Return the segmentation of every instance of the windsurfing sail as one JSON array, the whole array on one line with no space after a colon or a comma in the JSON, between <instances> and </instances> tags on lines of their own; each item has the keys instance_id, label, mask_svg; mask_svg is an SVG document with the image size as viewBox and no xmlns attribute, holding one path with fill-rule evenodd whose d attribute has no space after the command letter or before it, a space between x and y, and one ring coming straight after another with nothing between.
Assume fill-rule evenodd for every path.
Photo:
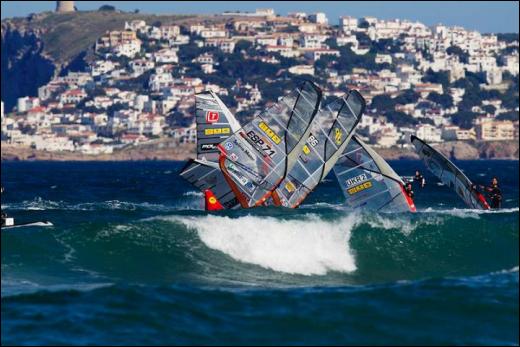
<instances>
[{"instance_id":1,"label":"windsurfing sail","mask_svg":"<svg viewBox=\"0 0 520 347\"><path fill-rule=\"evenodd\" d=\"M181 171L180 175L195 187L206 195L207 195L207 191L211 192L221 206L225 209L230 209L238 207L239 203L233 192L230 188L223 175L218 164L219 163L210 162L202 160L198 160L190 159ZM206 203L206 211L208 206Z\"/></svg>"},{"instance_id":2,"label":"windsurfing sail","mask_svg":"<svg viewBox=\"0 0 520 347\"><path fill-rule=\"evenodd\" d=\"M260 114L238 131L218 146L221 151L219 165L229 185L235 194L242 207L246 208L260 205L264 203L296 163L303 147L310 134L312 122L319 108L322 97L321 90L310 81L306 81L300 87Z\"/></svg>"},{"instance_id":3,"label":"windsurfing sail","mask_svg":"<svg viewBox=\"0 0 520 347\"><path fill-rule=\"evenodd\" d=\"M196 95L196 114L197 136L197 159L190 159L181 171L180 175L206 195L210 193L224 209L230 209L238 206L238 201L225 179L218 164L218 160L220 152L217 147L219 143L226 139L240 128L239 123L233 115L216 94L210 90ZM215 210L215 204L207 204L208 200L206 197L206 209L211 206L211 210Z\"/></svg>"},{"instance_id":4,"label":"windsurfing sail","mask_svg":"<svg viewBox=\"0 0 520 347\"><path fill-rule=\"evenodd\" d=\"M272 195L274 204L292 208L298 207L303 201L328 174L349 142L355 128L360 120L366 104L362 96L356 91L349 91L344 97L335 99L321 108L312 123L312 130L297 160L296 164Z\"/></svg>"},{"instance_id":5,"label":"windsurfing sail","mask_svg":"<svg viewBox=\"0 0 520 347\"><path fill-rule=\"evenodd\" d=\"M391 212L397 212L416 211L413 201L404 190L404 183L402 180L382 157L355 135L354 135L343 153L334 168L334 172L344 195L346 199L346 204L353 208L357 208L362 207L369 210Z\"/></svg>"},{"instance_id":6,"label":"windsurfing sail","mask_svg":"<svg viewBox=\"0 0 520 347\"><path fill-rule=\"evenodd\" d=\"M220 152L217 147L218 144L240 129L240 125L233 115L216 94L212 91L206 91L196 95L196 116L197 138L197 159L205 159L208 161L218 162Z\"/></svg>"},{"instance_id":7,"label":"windsurfing sail","mask_svg":"<svg viewBox=\"0 0 520 347\"><path fill-rule=\"evenodd\" d=\"M435 149L416 136L412 135L411 138L411 143L413 144L418 155L422 159L426 166L442 183L455 190L457 194L470 208L479 209L489 209L490 207L482 193L478 192L473 184L462 171L443 155Z\"/></svg>"}]
</instances>

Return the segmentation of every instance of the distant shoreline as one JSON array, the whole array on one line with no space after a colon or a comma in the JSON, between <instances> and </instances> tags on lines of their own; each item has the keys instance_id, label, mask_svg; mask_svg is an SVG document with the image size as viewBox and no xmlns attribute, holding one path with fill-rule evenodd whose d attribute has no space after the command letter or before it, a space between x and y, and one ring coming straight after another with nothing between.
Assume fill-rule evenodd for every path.
<instances>
[{"instance_id":1,"label":"distant shoreline","mask_svg":"<svg viewBox=\"0 0 520 347\"><path fill-rule=\"evenodd\" d=\"M173 146L166 146L159 148L152 148L145 146L132 147L121 151L116 151L112 154L89 155L75 152L54 152L40 151L25 147L19 147L6 144L2 144L1 151L1 161L75 161L79 162L92 161L182 161L195 157L195 144L184 144ZM459 160L497 159L502 160L519 160L519 145L517 141L504 141L472 143L455 141L436 144L434 146L447 156ZM411 159L418 159L417 155L409 148L374 148L382 157L388 160Z\"/></svg>"}]
</instances>

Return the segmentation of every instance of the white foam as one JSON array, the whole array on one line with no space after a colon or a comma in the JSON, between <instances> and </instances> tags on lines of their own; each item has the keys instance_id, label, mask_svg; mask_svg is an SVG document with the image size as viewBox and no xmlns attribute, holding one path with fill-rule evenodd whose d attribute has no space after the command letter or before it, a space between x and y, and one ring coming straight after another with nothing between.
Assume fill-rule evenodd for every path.
<instances>
[{"instance_id":1,"label":"white foam","mask_svg":"<svg viewBox=\"0 0 520 347\"><path fill-rule=\"evenodd\" d=\"M157 204L145 202L140 203L115 200L111 200L95 202L89 202L74 204L63 201L56 201L46 200L39 197L29 201L24 201L19 203L5 204L2 205L2 209L29 210L61 210L84 211L107 210L118 210L131 211L141 209L145 210L167 212L171 211L184 210L203 209L203 202L201 202L199 197L192 199L190 194L190 198L184 199L176 204L170 205ZM192 196L196 196L194 191Z\"/></svg>"},{"instance_id":2,"label":"white foam","mask_svg":"<svg viewBox=\"0 0 520 347\"><path fill-rule=\"evenodd\" d=\"M325 221L313 215L306 215L297 220L284 220L271 217L249 216L234 218L210 215L203 217L169 217L168 219L185 224L189 228L195 230L204 244L212 249L218 250L230 256L237 261L258 265L265 268L281 272L304 275L324 275L330 271L343 272L347 273L356 270L355 260L348 244L351 232L356 223L356 215L351 215L339 220Z\"/></svg>"},{"instance_id":3,"label":"white foam","mask_svg":"<svg viewBox=\"0 0 520 347\"><path fill-rule=\"evenodd\" d=\"M190 191L183 193L183 196L200 197L202 197L205 195L202 192L198 191Z\"/></svg>"},{"instance_id":4,"label":"white foam","mask_svg":"<svg viewBox=\"0 0 520 347\"><path fill-rule=\"evenodd\" d=\"M376 229L391 230L397 230L401 232L406 235L409 235L420 226L429 225L440 225L444 222L442 218L438 218L432 217L424 218L414 221L409 219L410 215L404 216L401 218L395 218L395 216L378 214L366 214L363 219L369 226Z\"/></svg>"},{"instance_id":5,"label":"white foam","mask_svg":"<svg viewBox=\"0 0 520 347\"><path fill-rule=\"evenodd\" d=\"M517 212L520 210L517 206L513 208L506 208L495 210L484 210L464 208L441 209L427 208L418 212L425 213L431 213L451 215L456 217L465 218L470 218L479 219L480 215L487 214L501 214Z\"/></svg>"}]
</instances>

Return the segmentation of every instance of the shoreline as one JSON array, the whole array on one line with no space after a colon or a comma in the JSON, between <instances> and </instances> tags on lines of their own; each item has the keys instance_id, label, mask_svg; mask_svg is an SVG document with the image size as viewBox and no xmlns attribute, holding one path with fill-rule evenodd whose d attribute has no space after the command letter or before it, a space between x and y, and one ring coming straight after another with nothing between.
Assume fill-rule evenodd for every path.
<instances>
[{"instance_id":1,"label":"shoreline","mask_svg":"<svg viewBox=\"0 0 520 347\"><path fill-rule=\"evenodd\" d=\"M2 144L1 151L1 161L69 161L74 162L105 161L183 161L195 157L196 144L177 144L162 142L160 144L146 145L132 147L109 154L91 155L74 152L52 152L37 150L31 148ZM435 147L448 157L457 160L519 160L518 141L504 141L473 143L457 141L434 144ZM416 153L410 148L397 148L373 148L386 160L415 160L419 159Z\"/></svg>"}]
</instances>

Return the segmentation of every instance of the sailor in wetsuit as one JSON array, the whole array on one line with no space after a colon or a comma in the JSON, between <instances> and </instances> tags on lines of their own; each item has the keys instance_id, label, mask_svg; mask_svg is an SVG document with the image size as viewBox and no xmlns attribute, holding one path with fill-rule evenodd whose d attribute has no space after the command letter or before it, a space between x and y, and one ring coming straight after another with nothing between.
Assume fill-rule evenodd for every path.
<instances>
[{"instance_id":1,"label":"sailor in wetsuit","mask_svg":"<svg viewBox=\"0 0 520 347\"><path fill-rule=\"evenodd\" d=\"M424 177L417 169L414 177L414 181L420 184L421 188L424 188L425 184L425 179Z\"/></svg>"},{"instance_id":2,"label":"sailor in wetsuit","mask_svg":"<svg viewBox=\"0 0 520 347\"><path fill-rule=\"evenodd\" d=\"M491 182L491 185L488 187L481 186L481 188L488 192L488 195L491 202L491 208L496 209L502 208L501 207L502 198L502 194L498 184L498 179L494 176Z\"/></svg>"},{"instance_id":3,"label":"sailor in wetsuit","mask_svg":"<svg viewBox=\"0 0 520 347\"><path fill-rule=\"evenodd\" d=\"M414 198L414 193L412 189L412 184L409 182L408 182L405 187L405 191L408 196L412 199Z\"/></svg>"}]
</instances>

